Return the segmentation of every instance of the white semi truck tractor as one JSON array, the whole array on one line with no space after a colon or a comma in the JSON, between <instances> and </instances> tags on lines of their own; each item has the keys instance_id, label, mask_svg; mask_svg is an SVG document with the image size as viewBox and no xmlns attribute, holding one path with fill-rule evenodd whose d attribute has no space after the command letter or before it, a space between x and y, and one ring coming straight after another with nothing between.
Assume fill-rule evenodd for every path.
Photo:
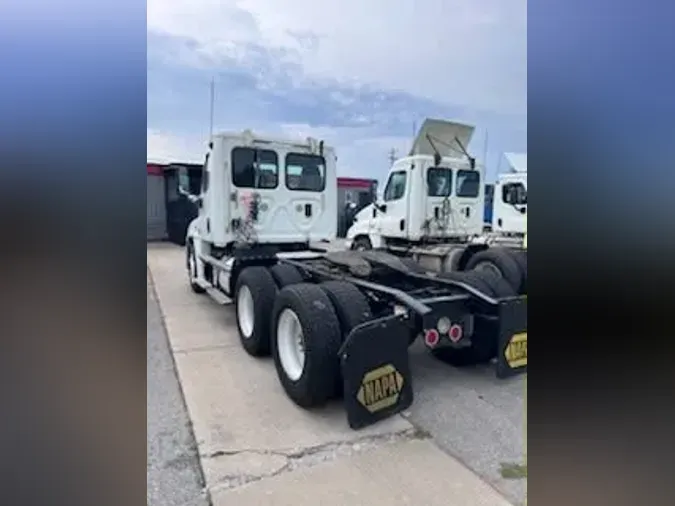
<instances>
[{"instance_id":1,"label":"white semi truck tractor","mask_svg":"<svg viewBox=\"0 0 675 506\"><path fill-rule=\"evenodd\" d=\"M406 409L413 401L412 377L408 361L408 346L419 337L436 357L458 366L494 361L497 377L504 378L527 371L527 298L516 293L503 279L486 271L466 272L452 278L427 274L414 262L385 251L326 251L310 247L312 243L335 239L337 224L336 151L319 140L278 140L248 132L214 135L209 145L199 196L180 189L199 209L198 217L188 226L185 253L188 286L197 294L207 294L221 304L234 303L240 344L251 357L272 356L279 380L289 399L305 409L342 397L350 427L358 429ZM465 165L470 181L474 170Z\"/></svg>"},{"instance_id":2,"label":"white semi truck tractor","mask_svg":"<svg viewBox=\"0 0 675 506\"><path fill-rule=\"evenodd\" d=\"M527 211L526 190L526 175L505 176L499 180L495 190L495 201L501 201L495 208L493 220L501 224L497 231L484 234L484 167L468 154L467 149L475 127L459 123L428 118L423 124L408 155L395 161L389 171L382 195L375 202L358 213L347 234L347 247L356 250L384 250L413 260L428 272L447 273L478 269L487 269L507 280L518 293L524 293L527 275L527 256L522 244ZM508 202L502 202L502 193L506 196ZM522 185L525 191L518 193Z\"/></svg>"}]
</instances>

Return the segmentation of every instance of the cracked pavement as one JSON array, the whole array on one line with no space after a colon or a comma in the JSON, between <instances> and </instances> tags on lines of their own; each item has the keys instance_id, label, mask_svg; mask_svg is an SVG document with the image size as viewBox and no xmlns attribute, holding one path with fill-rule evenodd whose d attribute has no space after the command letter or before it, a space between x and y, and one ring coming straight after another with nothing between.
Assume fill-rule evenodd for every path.
<instances>
[{"instance_id":1,"label":"cracked pavement","mask_svg":"<svg viewBox=\"0 0 675 506\"><path fill-rule=\"evenodd\" d=\"M198 459L208 493L192 488L195 500L207 498L214 504L262 505L309 504L339 505L347 504L375 506L379 504L474 505L510 505L502 494L506 493L514 504L522 500L503 486L499 494L494 487L497 481L480 479L481 468L470 470L463 464L465 449L445 446L429 439L438 428L436 418L420 417L414 408L404 416L396 416L359 431L350 430L340 402L317 410L304 410L294 405L283 392L270 359L252 359L241 348L236 331L235 317L232 306L219 306L209 298L192 293L187 284L183 267L183 250L166 244L148 246L148 264L152 274L153 292L158 300L195 437L192 443L194 461ZM442 430L452 430L455 422L462 424L470 418L453 416L451 421L444 419Z\"/></svg>"}]
</instances>

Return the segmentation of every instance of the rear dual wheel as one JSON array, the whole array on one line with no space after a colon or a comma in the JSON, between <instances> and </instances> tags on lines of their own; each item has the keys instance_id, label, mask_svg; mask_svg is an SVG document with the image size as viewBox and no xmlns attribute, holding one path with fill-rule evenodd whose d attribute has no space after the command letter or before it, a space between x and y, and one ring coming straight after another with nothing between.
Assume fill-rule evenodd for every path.
<instances>
[{"instance_id":1,"label":"rear dual wheel","mask_svg":"<svg viewBox=\"0 0 675 506\"><path fill-rule=\"evenodd\" d=\"M237 280L234 297L239 335L243 347L251 356L266 356L270 354L270 328L275 298L278 291L286 286L302 282L303 278L299 271L293 266L284 264L277 264L268 269L262 266L252 266L244 269Z\"/></svg>"},{"instance_id":2,"label":"rear dual wheel","mask_svg":"<svg viewBox=\"0 0 675 506\"><path fill-rule=\"evenodd\" d=\"M463 283L490 297L499 298L512 297L517 293L505 279L487 270L474 270L470 271L457 271L438 274L441 279L449 279Z\"/></svg>"},{"instance_id":3,"label":"rear dual wheel","mask_svg":"<svg viewBox=\"0 0 675 506\"><path fill-rule=\"evenodd\" d=\"M270 348L269 331L271 319L271 314L274 304L277 288L273 277L267 268L260 266L252 266L244 269L237 279L234 296L237 324L241 343L246 352L253 356L265 356L270 354Z\"/></svg>"},{"instance_id":4,"label":"rear dual wheel","mask_svg":"<svg viewBox=\"0 0 675 506\"><path fill-rule=\"evenodd\" d=\"M352 328L371 319L372 315L366 298L353 284L339 281L331 281L320 284L298 282L297 272L278 265L269 269L262 267L248 267L239 276L235 291L235 303L239 333L243 347L252 356L262 356L271 353L281 383L288 396L298 405L305 408L320 405L342 393L342 381L340 369L339 349Z\"/></svg>"},{"instance_id":5,"label":"rear dual wheel","mask_svg":"<svg viewBox=\"0 0 675 506\"><path fill-rule=\"evenodd\" d=\"M492 277L504 279L510 286L515 294L521 294L526 293L527 269L527 260L526 253L517 250L513 250L506 248L492 247L475 254L469 259L465 267L465 271L479 271L485 273L489 273Z\"/></svg>"},{"instance_id":6,"label":"rear dual wheel","mask_svg":"<svg viewBox=\"0 0 675 506\"><path fill-rule=\"evenodd\" d=\"M340 373L340 368L338 352L341 344L341 328L337 314L329 298L319 285L307 283L289 285L281 290L276 298L272 315L271 338L272 355L279 378L286 393L296 404L305 408L320 405L337 395L336 380Z\"/></svg>"}]
</instances>

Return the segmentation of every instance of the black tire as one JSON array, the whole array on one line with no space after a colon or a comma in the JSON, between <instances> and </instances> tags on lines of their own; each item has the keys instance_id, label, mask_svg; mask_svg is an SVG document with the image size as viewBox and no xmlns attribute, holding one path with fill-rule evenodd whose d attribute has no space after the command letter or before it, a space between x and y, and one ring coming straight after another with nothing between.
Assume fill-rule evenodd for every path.
<instances>
[{"instance_id":1,"label":"black tire","mask_svg":"<svg viewBox=\"0 0 675 506\"><path fill-rule=\"evenodd\" d=\"M351 283L343 281L328 281L319 285L329 298L334 308L339 321L342 334L342 342L353 328L369 320L373 317L370 307L366 298L356 286Z\"/></svg>"},{"instance_id":2,"label":"black tire","mask_svg":"<svg viewBox=\"0 0 675 506\"><path fill-rule=\"evenodd\" d=\"M521 284L518 291L518 294L527 294L527 252L523 250L511 250L511 255L518 265L520 269L521 273Z\"/></svg>"},{"instance_id":3,"label":"black tire","mask_svg":"<svg viewBox=\"0 0 675 506\"><path fill-rule=\"evenodd\" d=\"M186 264L188 272L188 278L192 291L198 294L204 294L206 290L192 281L192 277L196 276L196 272L193 271L196 270L196 255L192 243L188 243L186 247ZM191 273L190 258L194 261L195 268Z\"/></svg>"},{"instance_id":4,"label":"black tire","mask_svg":"<svg viewBox=\"0 0 675 506\"><path fill-rule=\"evenodd\" d=\"M361 236L356 238L353 242L351 248L353 250L372 250L372 244L369 238L365 236Z\"/></svg>"},{"instance_id":5,"label":"black tire","mask_svg":"<svg viewBox=\"0 0 675 506\"><path fill-rule=\"evenodd\" d=\"M366 298L360 290L354 285L348 282L340 281L328 281L319 285L329 298L334 308L340 324L341 332L341 343L343 343L351 330L355 327L372 319L373 317L371 309ZM341 396L343 391L343 378L339 369L335 377L336 385L334 396Z\"/></svg>"},{"instance_id":6,"label":"black tire","mask_svg":"<svg viewBox=\"0 0 675 506\"><path fill-rule=\"evenodd\" d=\"M504 278L497 275L490 271L475 270L477 271L469 271L477 276L484 282L488 284L494 295L494 297L498 299L516 296L517 292L513 288Z\"/></svg>"},{"instance_id":7,"label":"black tire","mask_svg":"<svg viewBox=\"0 0 675 506\"><path fill-rule=\"evenodd\" d=\"M465 271L478 270L489 267L490 272L499 273L509 284L516 293L520 287L521 281L521 273L518 265L509 252L503 248L493 247L476 253L468 260Z\"/></svg>"},{"instance_id":8,"label":"black tire","mask_svg":"<svg viewBox=\"0 0 675 506\"><path fill-rule=\"evenodd\" d=\"M455 281L464 283L484 294L491 297L495 297L496 295L491 284L485 281L482 276L475 272L471 271L456 271L454 272L444 272L439 274L438 277L444 279L449 279Z\"/></svg>"},{"instance_id":9,"label":"black tire","mask_svg":"<svg viewBox=\"0 0 675 506\"><path fill-rule=\"evenodd\" d=\"M335 378L339 376L340 368L338 353L341 343L341 331L339 319L327 294L316 284L302 283L285 287L279 292L274 305L271 329L272 338L271 343L273 359L281 383L288 396L298 405L305 408L321 405L336 396L336 383ZM278 324L280 316L285 309L290 309L297 317L302 328L304 343L304 364L300 377L296 380L291 379L285 371L281 361L278 340Z\"/></svg>"},{"instance_id":10,"label":"black tire","mask_svg":"<svg viewBox=\"0 0 675 506\"><path fill-rule=\"evenodd\" d=\"M270 268L270 272L275 281L278 288L281 289L289 285L296 284L304 282L304 278L298 269L292 265L284 264L276 264Z\"/></svg>"},{"instance_id":11,"label":"black tire","mask_svg":"<svg viewBox=\"0 0 675 506\"><path fill-rule=\"evenodd\" d=\"M255 357L270 355L270 328L271 316L277 291L277 287L269 270L260 266L253 266L243 269L237 280L234 295L234 299L237 323L241 344L248 354ZM239 309L240 293L243 287L249 289L253 303L253 328L250 336L246 336L242 328Z\"/></svg>"}]
</instances>

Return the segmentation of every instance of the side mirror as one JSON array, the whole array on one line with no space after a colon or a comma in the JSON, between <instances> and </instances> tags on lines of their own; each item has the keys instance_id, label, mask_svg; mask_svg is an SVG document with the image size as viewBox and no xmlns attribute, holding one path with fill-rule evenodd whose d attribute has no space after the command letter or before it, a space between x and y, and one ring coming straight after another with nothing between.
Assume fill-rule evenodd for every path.
<instances>
[{"instance_id":1,"label":"side mirror","mask_svg":"<svg viewBox=\"0 0 675 506\"><path fill-rule=\"evenodd\" d=\"M378 211L385 213L387 209L387 207L386 203L382 203L380 204L375 202L374 204L374 208ZM375 210L373 214L374 216L375 214Z\"/></svg>"}]
</instances>

